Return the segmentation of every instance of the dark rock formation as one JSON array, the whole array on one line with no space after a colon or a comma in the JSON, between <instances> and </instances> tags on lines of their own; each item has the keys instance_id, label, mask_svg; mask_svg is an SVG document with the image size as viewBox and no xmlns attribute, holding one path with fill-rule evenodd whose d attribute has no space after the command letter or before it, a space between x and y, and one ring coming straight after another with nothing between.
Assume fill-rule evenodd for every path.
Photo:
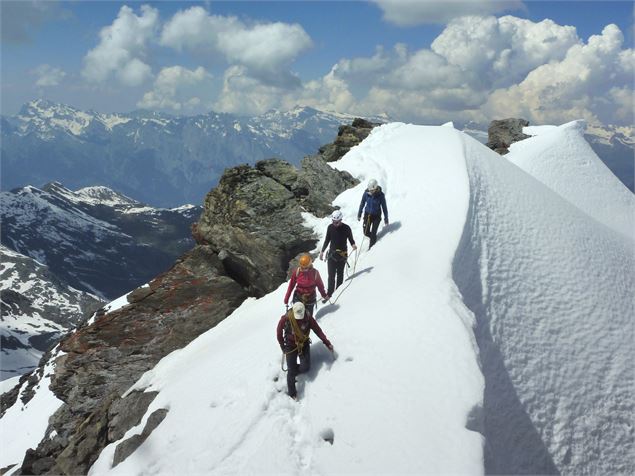
<instances>
[{"instance_id":1,"label":"dark rock formation","mask_svg":"<svg viewBox=\"0 0 635 476\"><path fill-rule=\"evenodd\" d=\"M304 159L300 170L276 158L257 162L253 168L247 165L235 167L226 171L216 188L206 196L205 209L196 227L196 237L199 242L209 244L222 261L229 276L248 288L250 294L261 296L273 290L285 279L289 260L299 253L314 248L317 240L312 231L304 227L301 212L306 211L323 216L334 210L330 204L339 193L357 183L348 173L338 171L328 166L321 156L312 156Z\"/></svg>"},{"instance_id":2,"label":"dark rock formation","mask_svg":"<svg viewBox=\"0 0 635 476\"><path fill-rule=\"evenodd\" d=\"M352 125L343 125L339 127L338 135L334 143L328 144L320 148L320 153L327 162L339 160L342 157L353 147L359 144L370 134L371 130L379 124L370 122L363 119L358 118L353 121Z\"/></svg>"},{"instance_id":3,"label":"dark rock formation","mask_svg":"<svg viewBox=\"0 0 635 476\"><path fill-rule=\"evenodd\" d=\"M508 118L510 119L496 120L492 121L488 129L488 138L487 147L502 155L509 153L509 146L514 143L530 137L522 132L523 127L529 126L529 122L524 119Z\"/></svg>"},{"instance_id":4,"label":"dark rock formation","mask_svg":"<svg viewBox=\"0 0 635 476\"><path fill-rule=\"evenodd\" d=\"M141 434L134 435L116 446L113 461L113 467L122 462L136 450L158 426L163 420L168 413L168 409L158 409L151 414L148 419Z\"/></svg>"},{"instance_id":5,"label":"dark rock formation","mask_svg":"<svg viewBox=\"0 0 635 476\"><path fill-rule=\"evenodd\" d=\"M21 474L85 474L107 444L119 441L130 428L139 424L155 394L136 391L121 397L143 374L169 353L184 346L225 318L249 296L260 296L273 290L286 280L289 261L298 254L313 249L317 239L310 229L304 228L301 212L309 211L321 216L332 212L331 201L340 193L358 182L348 174L331 168L320 155L304 158L300 170L275 158L259 162L254 167L242 166L227 169L218 186L206 196L204 213L192 230L198 245L177 261L171 269L151 281L149 287L139 288L128 295L129 305L111 312L97 314L94 320L61 341L60 348L65 354L56 359L55 371L51 378L51 389L65 404L51 417L45 437L35 450L29 450L22 464ZM117 444L116 462L124 460L166 416L164 410L150 416L142 434Z\"/></svg>"}]
</instances>

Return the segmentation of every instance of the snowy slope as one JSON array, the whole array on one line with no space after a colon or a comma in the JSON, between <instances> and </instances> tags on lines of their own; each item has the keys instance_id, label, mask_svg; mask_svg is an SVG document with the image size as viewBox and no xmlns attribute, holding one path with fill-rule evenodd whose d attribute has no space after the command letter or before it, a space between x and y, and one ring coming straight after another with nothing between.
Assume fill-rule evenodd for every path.
<instances>
[{"instance_id":1,"label":"snowy slope","mask_svg":"<svg viewBox=\"0 0 635 476\"><path fill-rule=\"evenodd\" d=\"M525 133L534 137L512 144L506 158L546 185L567 200L600 222L631 238L635 232L635 196L625 187L620 182L602 162L584 139L585 123L581 121L575 121L558 127L549 126L527 127L523 129Z\"/></svg>"},{"instance_id":2,"label":"snowy slope","mask_svg":"<svg viewBox=\"0 0 635 476\"><path fill-rule=\"evenodd\" d=\"M471 191L470 208L462 242L456 257L454 275L467 304L475 313L478 325L476 331L486 383L484 410L486 445L486 471L491 473L633 474L635 464L626 456L634 451L632 427L628 423L635 409L633 394L633 291L634 241L595 220L552 190L493 152L479 154L483 147L472 139L464 138ZM594 179L575 169L575 159L568 178L600 206L622 184ZM570 151L578 149L570 141L554 141L548 153L554 157L573 157ZM525 154L538 157L546 152L539 144L532 150L528 139ZM560 131L566 135L570 129L565 125ZM563 173L563 168L554 168L554 173Z\"/></svg>"},{"instance_id":3,"label":"snowy slope","mask_svg":"<svg viewBox=\"0 0 635 476\"><path fill-rule=\"evenodd\" d=\"M128 432L122 440L141 433L151 414L165 408L168 415L131 456L112 468L117 441L105 448L89 474L400 474L480 474L484 472L590 474L633 473L632 394L633 239L604 225L520 168L452 128L390 124L375 129L366 140L334 165L361 179L362 184L335 199L353 229L362 253L351 258L351 275L333 304L319 306L316 317L337 351L335 361L315 336L312 348L313 369L299 384L300 402L289 400L275 337L285 286L259 300L249 299L228 318L184 348L169 355L132 387L159 392L139 425ZM391 224L382 229L379 244L369 252L354 218L366 179L377 178L387 195ZM598 187L573 176L602 202L610 191L611 183ZM305 219L322 237L328 221L306 215ZM567 143L553 143L561 154L568 154ZM317 267L326 278L325 263L319 262Z\"/></svg>"}]
</instances>

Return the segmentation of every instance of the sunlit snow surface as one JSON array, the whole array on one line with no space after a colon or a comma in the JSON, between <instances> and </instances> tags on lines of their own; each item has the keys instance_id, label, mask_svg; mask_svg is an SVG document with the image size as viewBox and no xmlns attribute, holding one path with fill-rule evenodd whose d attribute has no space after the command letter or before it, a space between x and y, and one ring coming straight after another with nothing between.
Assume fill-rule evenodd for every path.
<instances>
[{"instance_id":1,"label":"sunlit snow surface","mask_svg":"<svg viewBox=\"0 0 635 476\"><path fill-rule=\"evenodd\" d=\"M335 361L317 338L313 338L313 370L299 386L300 403L287 397L285 375L280 368L280 350L275 339L275 326L284 309L282 302L285 286L262 299L246 301L233 315L184 349L172 354L142 378L137 387L160 391L145 417L158 408L170 408L167 417L137 452L110 471L115 445L106 447L91 474L190 473L234 474L345 473L478 473L482 472L482 436L466 428L469 412L481 402L483 385L471 330L471 317L462 304L451 277L451 260L460 238L468 202L468 181L456 130L449 128L416 128L396 124L381 128L337 165L364 179L375 176L386 190L392 222L373 251L368 253L355 217L364 184L346 192L337 199L363 250L355 268L355 278L334 305L321 306L317 312L320 325L334 344L338 357ZM329 220L311 220L322 236ZM141 432L146 420L126 435ZM326 277L325 265L318 262L319 271ZM440 153L432 155L424 151L432 147Z\"/></svg>"},{"instance_id":2,"label":"sunlit snow surface","mask_svg":"<svg viewBox=\"0 0 635 476\"><path fill-rule=\"evenodd\" d=\"M64 353L54 349L52 358L43 369L43 375L35 387L35 395L25 405L21 400L22 395L28 384L28 381L23 382L18 398L15 404L7 409L0 422L0 467L6 467L17 463L18 466L12 468L11 474L17 470L24 457L26 450L30 448L35 448L45 435L48 424L48 417L58 409L63 402L57 398L49 388L51 375L54 371L54 360ZM10 390L8 387L2 390Z\"/></svg>"},{"instance_id":3,"label":"sunlit snow surface","mask_svg":"<svg viewBox=\"0 0 635 476\"><path fill-rule=\"evenodd\" d=\"M141 432L150 414L160 408L169 409L166 418L134 453L113 469L112 461L117 441L104 449L90 474L446 474L518 473L611 474L635 472L633 460L633 235L620 228L633 214L632 200L605 217L602 204L623 186L580 170L598 159L590 156L553 170L598 202L595 208L566 194L557 181L514 164L516 148L508 161L452 127L427 127L392 123L373 130L372 135L333 166L350 172L363 183L336 198L362 252L351 257L349 275L335 304L318 306L316 316L337 351L335 360L315 336L312 344L313 370L299 381L299 403L288 398L275 333L286 285L259 300L249 299L224 321L186 347L167 356L132 387L159 392L140 424L121 439ZM355 215L367 179L376 178L386 193L391 224L381 229L378 245L369 252ZM581 132L568 125L548 131L567 140L551 140L550 153L559 158L583 149ZM305 221L323 238L328 221L305 214ZM528 161L546 151L536 139L522 150ZM326 278L326 264L318 261L317 267Z\"/></svg>"}]
</instances>

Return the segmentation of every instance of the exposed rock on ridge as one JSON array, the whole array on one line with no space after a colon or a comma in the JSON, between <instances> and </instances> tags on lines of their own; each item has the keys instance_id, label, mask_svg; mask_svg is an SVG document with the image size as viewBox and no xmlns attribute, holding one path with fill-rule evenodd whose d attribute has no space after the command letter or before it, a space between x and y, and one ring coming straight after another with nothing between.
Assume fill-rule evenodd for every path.
<instances>
[{"instance_id":1,"label":"exposed rock on ridge","mask_svg":"<svg viewBox=\"0 0 635 476\"><path fill-rule=\"evenodd\" d=\"M277 159L264 160L256 163L254 168L246 165L228 169L220 180L218 187L209 193L205 200L205 209L195 229L195 236L198 242L209 244L223 262L227 274L248 288L251 294L261 296L271 291L285 280L289 260L301 252L314 248L317 240L312 231L304 227L301 212L306 211L323 217L334 209L329 205L340 192L358 183L349 173L337 171L329 166L320 155L305 158L299 171L289 164Z\"/></svg>"},{"instance_id":2,"label":"exposed rock on ridge","mask_svg":"<svg viewBox=\"0 0 635 476\"><path fill-rule=\"evenodd\" d=\"M120 441L125 432L140 422L154 396L143 392L132 392L123 399L121 397L139 377L167 354L184 346L228 316L248 295L259 296L276 289L285 279L289 261L299 253L312 250L318 238L303 225L301 213L306 210L323 217L332 210L330 203L339 193L358 182L348 174L337 171L327 165L322 155L304 158L300 171L280 160L272 159L258 162L255 167L241 166L227 169L217 188L206 196L204 213L192 230L198 245L178 260L170 270L128 295L129 306L95 316L93 321L61 341L59 348L66 353L57 359L51 389L65 404L50 418L47 433L37 449L28 451L21 469L22 474L86 474L104 447L117 441L117 462L121 461L159 424L165 413L157 414L146 426L140 439Z\"/></svg>"},{"instance_id":3,"label":"exposed rock on ridge","mask_svg":"<svg viewBox=\"0 0 635 476\"><path fill-rule=\"evenodd\" d=\"M529 126L529 122L525 119L509 118L510 119L496 120L492 121L488 129L488 138L487 147L502 155L509 153L509 146L514 143L530 137L522 132L523 127Z\"/></svg>"},{"instance_id":4,"label":"exposed rock on ridge","mask_svg":"<svg viewBox=\"0 0 635 476\"><path fill-rule=\"evenodd\" d=\"M346 154L351 148L360 143L370 134L371 130L379 124L370 122L364 119L356 118L351 125L343 125L339 127L338 135L334 143L326 145L320 148L320 152L326 161L329 162L338 160Z\"/></svg>"}]
</instances>

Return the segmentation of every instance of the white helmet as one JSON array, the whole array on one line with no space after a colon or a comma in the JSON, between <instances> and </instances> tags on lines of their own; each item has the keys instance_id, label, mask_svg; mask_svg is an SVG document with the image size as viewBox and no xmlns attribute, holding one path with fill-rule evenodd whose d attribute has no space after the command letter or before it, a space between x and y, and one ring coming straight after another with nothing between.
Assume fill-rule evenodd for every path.
<instances>
[{"instance_id":1,"label":"white helmet","mask_svg":"<svg viewBox=\"0 0 635 476\"><path fill-rule=\"evenodd\" d=\"M336 210L332 213L331 218L334 221L340 221L343 219L343 215L341 211L342 210Z\"/></svg>"},{"instance_id":2,"label":"white helmet","mask_svg":"<svg viewBox=\"0 0 635 476\"><path fill-rule=\"evenodd\" d=\"M368 183L367 190L372 191L377 189L378 188L378 184L376 180L375 179L371 179Z\"/></svg>"},{"instance_id":3,"label":"white helmet","mask_svg":"<svg viewBox=\"0 0 635 476\"><path fill-rule=\"evenodd\" d=\"M301 302L297 302L292 306L293 314L296 320L300 320L304 318L305 311L305 307L303 303Z\"/></svg>"}]
</instances>

